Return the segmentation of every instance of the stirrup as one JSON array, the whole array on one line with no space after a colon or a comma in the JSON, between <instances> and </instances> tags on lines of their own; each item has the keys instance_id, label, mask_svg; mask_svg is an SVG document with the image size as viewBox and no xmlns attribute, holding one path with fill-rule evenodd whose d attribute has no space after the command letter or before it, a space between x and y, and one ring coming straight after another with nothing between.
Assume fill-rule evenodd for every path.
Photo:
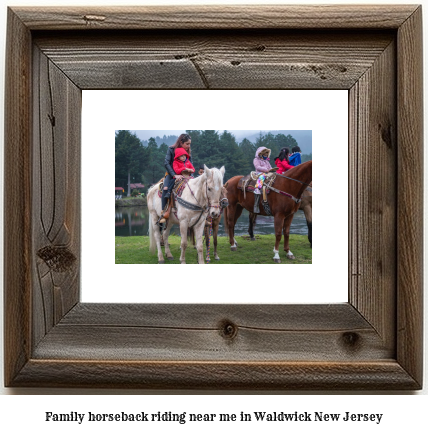
<instances>
[{"instance_id":1,"label":"stirrup","mask_svg":"<svg viewBox=\"0 0 428 434\"><path fill-rule=\"evenodd\" d=\"M172 200L169 196L168 201L158 221L159 224L163 224L163 223L167 222L167 221L169 217L172 205Z\"/></svg>"},{"instance_id":2,"label":"stirrup","mask_svg":"<svg viewBox=\"0 0 428 434\"><path fill-rule=\"evenodd\" d=\"M166 216L165 215L167 211L166 209L161 215L158 220L156 224L160 226L167 222L169 216L170 215Z\"/></svg>"},{"instance_id":3,"label":"stirrup","mask_svg":"<svg viewBox=\"0 0 428 434\"><path fill-rule=\"evenodd\" d=\"M156 223L160 228L162 231L162 226L167 220L168 219L164 217L164 215L166 212L166 210L164 210L161 214L161 215L158 219Z\"/></svg>"},{"instance_id":4,"label":"stirrup","mask_svg":"<svg viewBox=\"0 0 428 434\"><path fill-rule=\"evenodd\" d=\"M159 229L162 229L161 225L164 223L165 223L165 219L163 217L163 212L156 222L155 225L157 225L161 228Z\"/></svg>"}]
</instances>

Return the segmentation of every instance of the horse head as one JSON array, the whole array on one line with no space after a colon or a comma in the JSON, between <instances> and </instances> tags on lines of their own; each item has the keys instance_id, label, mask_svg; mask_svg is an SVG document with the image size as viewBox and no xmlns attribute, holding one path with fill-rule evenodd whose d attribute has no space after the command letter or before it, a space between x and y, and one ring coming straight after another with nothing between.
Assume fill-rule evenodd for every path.
<instances>
[{"instance_id":1,"label":"horse head","mask_svg":"<svg viewBox=\"0 0 428 434\"><path fill-rule=\"evenodd\" d=\"M226 182L225 186L224 184L221 191L220 204L221 208L226 208L229 204L227 197L227 188L228 182Z\"/></svg>"},{"instance_id":2,"label":"horse head","mask_svg":"<svg viewBox=\"0 0 428 434\"><path fill-rule=\"evenodd\" d=\"M223 183L223 178L225 171L224 165L221 169L214 168L210 169L204 165L204 175L206 178L206 192L208 203L209 208L208 215L212 217L212 218L216 218L220 216L220 209L221 205L220 202L222 193Z\"/></svg>"}]
</instances>

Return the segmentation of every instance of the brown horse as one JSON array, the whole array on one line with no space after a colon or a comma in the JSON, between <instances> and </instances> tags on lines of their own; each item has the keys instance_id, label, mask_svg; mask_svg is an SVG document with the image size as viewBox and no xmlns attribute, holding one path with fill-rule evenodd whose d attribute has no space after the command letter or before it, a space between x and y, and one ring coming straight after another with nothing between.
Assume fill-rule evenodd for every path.
<instances>
[{"instance_id":1,"label":"brown horse","mask_svg":"<svg viewBox=\"0 0 428 434\"><path fill-rule=\"evenodd\" d=\"M304 192L301 198L301 201L299 205L299 209L303 211L304 213L308 228L308 239L312 249L312 182L310 185ZM290 217L285 219L283 228L284 242L284 251L289 251L289 240L290 228L294 215L293 213ZM255 242L254 231L254 226L256 222L257 214L251 213L249 215L249 225L248 230L251 240ZM290 259L295 259L294 256L289 256Z\"/></svg>"},{"instance_id":2,"label":"brown horse","mask_svg":"<svg viewBox=\"0 0 428 434\"><path fill-rule=\"evenodd\" d=\"M274 249L274 261L280 264L279 247L285 223L291 222L294 213L298 210L303 193L312 181L312 161L308 161L295 167L286 172L286 175L277 174L275 181L270 192L267 196L268 203L271 213L274 217L274 227L276 239ZM234 227L244 208L253 213L254 205L254 194L249 191L244 192L238 188L238 183L243 176L239 175L232 178L228 181L227 194L229 205L225 210L225 227L228 234L231 250L236 250L236 241L234 237ZM293 255L288 246L283 246L288 258L293 258ZM260 215L268 215L263 207L260 206Z\"/></svg>"}]
</instances>

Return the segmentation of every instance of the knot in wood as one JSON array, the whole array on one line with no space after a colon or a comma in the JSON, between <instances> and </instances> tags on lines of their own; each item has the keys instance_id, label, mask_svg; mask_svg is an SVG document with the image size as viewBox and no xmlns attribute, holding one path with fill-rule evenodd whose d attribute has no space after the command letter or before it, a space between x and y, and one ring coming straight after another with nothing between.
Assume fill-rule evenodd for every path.
<instances>
[{"instance_id":1,"label":"knot in wood","mask_svg":"<svg viewBox=\"0 0 428 434\"><path fill-rule=\"evenodd\" d=\"M390 150L393 148L392 129L392 125L388 122L387 121L386 125L379 124L378 126L381 136L382 140Z\"/></svg>"},{"instance_id":2,"label":"knot in wood","mask_svg":"<svg viewBox=\"0 0 428 434\"><path fill-rule=\"evenodd\" d=\"M361 341L360 337L357 333L353 332L346 332L342 334L342 344L349 350L354 350L358 349L361 343Z\"/></svg>"},{"instance_id":3,"label":"knot in wood","mask_svg":"<svg viewBox=\"0 0 428 434\"><path fill-rule=\"evenodd\" d=\"M84 21L88 24L90 22L102 22L106 20L106 18L105 16L91 15L86 15L83 17Z\"/></svg>"},{"instance_id":4,"label":"knot in wood","mask_svg":"<svg viewBox=\"0 0 428 434\"><path fill-rule=\"evenodd\" d=\"M51 246L45 246L37 251L37 255L47 264L51 271L64 272L70 269L76 260L75 256L69 249L65 247Z\"/></svg>"},{"instance_id":5,"label":"knot in wood","mask_svg":"<svg viewBox=\"0 0 428 434\"><path fill-rule=\"evenodd\" d=\"M224 320L219 324L220 334L226 339L232 339L236 336L238 331L238 327L235 324L228 320Z\"/></svg>"}]
</instances>

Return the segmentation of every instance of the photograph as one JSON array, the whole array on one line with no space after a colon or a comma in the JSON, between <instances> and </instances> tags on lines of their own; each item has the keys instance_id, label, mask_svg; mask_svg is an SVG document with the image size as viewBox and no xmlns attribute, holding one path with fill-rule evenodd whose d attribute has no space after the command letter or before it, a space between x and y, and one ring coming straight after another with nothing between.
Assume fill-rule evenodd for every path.
<instances>
[{"instance_id":1,"label":"photograph","mask_svg":"<svg viewBox=\"0 0 428 434\"><path fill-rule=\"evenodd\" d=\"M312 220L312 130L284 130L274 131L240 130L232 131L203 130L169 131L120 130L115 133L115 264L176 263L271 264L278 263L311 264ZM281 261L279 249L285 252Z\"/></svg>"},{"instance_id":2,"label":"photograph","mask_svg":"<svg viewBox=\"0 0 428 434\"><path fill-rule=\"evenodd\" d=\"M135 303L334 303L347 301L348 227L348 96L345 90L250 90L163 90L161 94L155 90L83 90L82 95L82 242L81 265L83 283L80 296L84 302ZM194 285L186 285L178 291L166 283L160 291L147 291L146 287L157 286L159 273L163 275L162 266L173 267L190 266L193 279L204 282L204 292ZM254 273L264 276L274 276L283 266L287 268L287 285L281 289L269 284L261 293L254 284ZM327 192L334 183L336 205L332 210L325 195L316 196L312 214L312 177L316 177L318 188ZM320 292L317 283L333 259L335 271L329 278L330 285ZM314 165L312 174L312 150L317 158L325 157L328 165ZM186 109L182 110L164 101L186 101ZM276 105L278 99L287 102L280 111ZM104 157L103 164L96 164L101 152ZM200 128L182 128L190 122ZM151 129L140 129L136 125L151 126ZM115 215L114 233L112 221L113 211ZM224 276L221 281L216 280L215 275ZM244 293L234 288L248 288Z\"/></svg>"}]
</instances>

